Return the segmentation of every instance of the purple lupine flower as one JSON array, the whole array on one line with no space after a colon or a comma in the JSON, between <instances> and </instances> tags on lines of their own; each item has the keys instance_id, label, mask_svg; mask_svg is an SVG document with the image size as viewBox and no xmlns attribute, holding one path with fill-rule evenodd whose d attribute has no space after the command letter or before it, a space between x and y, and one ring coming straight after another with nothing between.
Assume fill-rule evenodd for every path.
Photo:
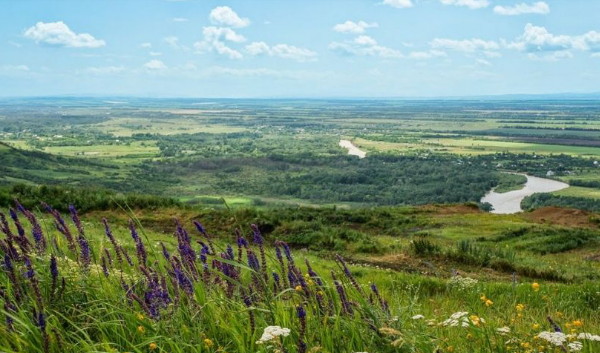
<instances>
[{"instance_id":1,"label":"purple lupine flower","mask_svg":"<svg viewBox=\"0 0 600 353\"><path fill-rule=\"evenodd\" d=\"M371 289L377 299L383 310L389 313L389 307L387 301L381 296L376 284L372 283L370 286Z\"/></svg>"},{"instance_id":2,"label":"purple lupine flower","mask_svg":"<svg viewBox=\"0 0 600 353\"><path fill-rule=\"evenodd\" d=\"M50 271L53 281L54 281L58 278L59 274L59 272L56 257L53 255L51 255L50 262Z\"/></svg>"},{"instance_id":3,"label":"purple lupine flower","mask_svg":"<svg viewBox=\"0 0 600 353\"><path fill-rule=\"evenodd\" d=\"M164 243L161 242L160 245L161 243L162 252L164 257L168 262L170 259L170 254L164 244Z\"/></svg>"},{"instance_id":4,"label":"purple lupine flower","mask_svg":"<svg viewBox=\"0 0 600 353\"><path fill-rule=\"evenodd\" d=\"M208 252L209 254L209 249L207 246L203 245L200 252L200 261L202 262L204 270L206 271L208 270L207 257Z\"/></svg>"},{"instance_id":5,"label":"purple lupine flower","mask_svg":"<svg viewBox=\"0 0 600 353\"><path fill-rule=\"evenodd\" d=\"M238 254L238 262L242 262L243 256L243 249L247 249L248 247L248 243L244 237L240 233L239 229L236 229L237 238Z\"/></svg>"},{"instance_id":6,"label":"purple lupine flower","mask_svg":"<svg viewBox=\"0 0 600 353\"><path fill-rule=\"evenodd\" d=\"M119 263L122 263L122 258L121 254L119 250L119 246L115 239L110 227L106 218L103 218L102 222L103 222L105 230L105 234L109 240L113 247L115 251L117 259ZM109 254L108 250L106 249L105 249L107 254ZM109 257L109 259L112 264L112 261Z\"/></svg>"},{"instance_id":7,"label":"purple lupine flower","mask_svg":"<svg viewBox=\"0 0 600 353\"><path fill-rule=\"evenodd\" d=\"M103 274L106 276L104 277L109 277L109 272L107 263L106 258L105 256L102 256L101 261L101 265L103 272Z\"/></svg>"},{"instance_id":8,"label":"purple lupine flower","mask_svg":"<svg viewBox=\"0 0 600 353\"><path fill-rule=\"evenodd\" d=\"M125 248L119 245L118 250L119 248L119 251L125 258L127 262L130 266L133 266L133 264L132 260L130 256Z\"/></svg>"},{"instance_id":9,"label":"purple lupine flower","mask_svg":"<svg viewBox=\"0 0 600 353\"><path fill-rule=\"evenodd\" d=\"M76 209L73 205L69 205L69 209L73 223L75 224L80 236L85 236L84 229Z\"/></svg>"},{"instance_id":10,"label":"purple lupine flower","mask_svg":"<svg viewBox=\"0 0 600 353\"><path fill-rule=\"evenodd\" d=\"M129 222L129 226L131 234L136 246L136 253L140 264L145 264L147 260L147 254L145 248L141 239L135 227L134 223L131 219Z\"/></svg>"},{"instance_id":11,"label":"purple lupine flower","mask_svg":"<svg viewBox=\"0 0 600 353\"><path fill-rule=\"evenodd\" d=\"M263 245L264 241L264 240L260 231L257 225L255 224L251 224L251 228L253 232L253 240L255 244L259 245Z\"/></svg>"},{"instance_id":12,"label":"purple lupine flower","mask_svg":"<svg viewBox=\"0 0 600 353\"><path fill-rule=\"evenodd\" d=\"M299 304L296 308L296 314L300 322L300 329L298 334L299 338L298 343L298 352L301 353L305 353L307 348L306 344L304 341L305 336L306 332L306 312L303 306Z\"/></svg>"},{"instance_id":13,"label":"purple lupine flower","mask_svg":"<svg viewBox=\"0 0 600 353\"><path fill-rule=\"evenodd\" d=\"M39 327L41 331L45 331L46 327L46 323L45 314L41 310L38 312L34 309L33 313L34 317L34 321L37 327L38 326Z\"/></svg>"},{"instance_id":14,"label":"purple lupine flower","mask_svg":"<svg viewBox=\"0 0 600 353\"><path fill-rule=\"evenodd\" d=\"M234 254L233 247L232 249L231 245L228 245L227 248L226 252L227 256L227 259L233 261L235 259Z\"/></svg>"},{"instance_id":15,"label":"purple lupine flower","mask_svg":"<svg viewBox=\"0 0 600 353\"><path fill-rule=\"evenodd\" d=\"M252 305L252 301L250 297L244 293L242 293L243 297L243 301L246 306L249 310L248 310L250 325L250 333L254 333L256 325L255 322L254 310L251 310Z\"/></svg>"},{"instance_id":16,"label":"purple lupine flower","mask_svg":"<svg viewBox=\"0 0 600 353\"><path fill-rule=\"evenodd\" d=\"M43 234L41 227L33 215L32 220L32 229L32 233L36 246L36 247L40 253L44 252L46 248L46 241Z\"/></svg>"},{"instance_id":17,"label":"purple lupine flower","mask_svg":"<svg viewBox=\"0 0 600 353\"><path fill-rule=\"evenodd\" d=\"M250 250L248 250L247 253L248 266L255 271L258 272L260 271L260 264L258 259L256 255Z\"/></svg>"},{"instance_id":18,"label":"purple lupine flower","mask_svg":"<svg viewBox=\"0 0 600 353\"><path fill-rule=\"evenodd\" d=\"M313 269L310 264L308 259L305 259L305 262L307 266L308 272L308 273L313 280L320 286L323 286L323 283L321 279L318 275Z\"/></svg>"},{"instance_id":19,"label":"purple lupine flower","mask_svg":"<svg viewBox=\"0 0 600 353\"><path fill-rule=\"evenodd\" d=\"M88 269L91 262L91 252L88 241L87 240L84 236L80 235L78 238L79 245L80 247L81 263L83 266L85 271Z\"/></svg>"},{"instance_id":20,"label":"purple lupine flower","mask_svg":"<svg viewBox=\"0 0 600 353\"><path fill-rule=\"evenodd\" d=\"M341 256L336 254L336 259L342 268L345 275L349 280L353 286L358 292L364 296L364 292L356 280L347 266L345 261L344 260Z\"/></svg>"},{"instance_id":21,"label":"purple lupine flower","mask_svg":"<svg viewBox=\"0 0 600 353\"><path fill-rule=\"evenodd\" d=\"M331 274L334 281L335 286L339 296L342 307L343 312L352 315L353 311L351 304L348 300L347 297L345 290L341 282L337 280L337 279L334 272L332 270Z\"/></svg>"},{"instance_id":22,"label":"purple lupine flower","mask_svg":"<svg viewBox=\"0 0 600 353\"><path fill-rule=\"evenodd\" d=\"M275 292L279 292L281 289L280 277L278 273L274 272L272 272L272 274L274 282L274 290Z\"/></svg>"},{"instance_id":23,"label":"purple lupine flower","mask_svg":"<svg viewBox=\"0 0 600 353\"><path fill-rule=\"evenodd\" d=\"M58 211L53 209L52 207L47 204L43 203L42 202L42 206L54 217L55 221L55 226L58 231L65 236L69 249L73 253L77 253L77 246L68 226Z\"/></svg>"},{"instance_id":24,"label":"purple lupine flower","mask_svg":"<svg viewBox=\"0 0 600 353\"><path fill-rule=\"evenodd\" d=\"M7 254L5 254L4 257L4 261L3 266L7 272L12 272L14 271L14 267L11 260L10 256Z\"/></svg>"},{"instance_id":25,"label":"purple lupine flower","mask_svg":"<svg viewBox=\"0 0 600 353\"><path fill-rule=\"evenodd\" d=\"M189 278L188 278L180 268L175 268L174 271L175 275L180 287L188 294L191 295L193 292L193 285Z\"/></svg>"},{"instance_id":26,"label":"purple lupine flower","mask_svg":"<svg viewBox=\"0 0 600 353\"><path fill-rule=\"evenodd\" d=\"M207 234L206 230L200 222L194 220L193 223L194 224L196 228L201 234L206 236Z\"/></svg>"},{"instance_id":27,"label":"purple lupine flower","mask_svg":"<svg viewBox=\"0 0 600 353\"><path fill-rule=\"evenodd\" d=\"M25 265L27 270L25 273L25 277L29 279L31 279L35 277L35 272L31 263L31 260L27 257L25 257L24 260Z\"/></svg>"}]
</instances>

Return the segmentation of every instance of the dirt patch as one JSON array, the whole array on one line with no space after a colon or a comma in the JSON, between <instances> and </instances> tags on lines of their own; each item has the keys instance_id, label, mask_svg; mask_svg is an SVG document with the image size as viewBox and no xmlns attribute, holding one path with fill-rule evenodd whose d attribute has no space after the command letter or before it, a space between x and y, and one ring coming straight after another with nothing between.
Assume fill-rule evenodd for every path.
<instances>
[{"instance_id":1,"label":"dirt patch","mask_svg":"<svg viewBox=\"0 0 600 353\"><path fill-rule=\"evenodd\" d=\"M466 214L475 214L484 212L480 210L477 205L465 204L459 204L455 205L429 205L419 206L418 208L423 211L437 215L443 215Z\"/></svg>"},{"instance_id":2,"label":"dirt patch","mask_svg":"<svg viewBox=\"0 0 600 353\"><path fill-rule=\"evenodd\" d=\"M572 227L577 227L598 228L598 226L592 222L591 217L592 213L585 211L576 209L553 207L543 207L528 213L524 213L523 217L528 220L538 223L542 223Z\"/></svg>"}]
</instances>

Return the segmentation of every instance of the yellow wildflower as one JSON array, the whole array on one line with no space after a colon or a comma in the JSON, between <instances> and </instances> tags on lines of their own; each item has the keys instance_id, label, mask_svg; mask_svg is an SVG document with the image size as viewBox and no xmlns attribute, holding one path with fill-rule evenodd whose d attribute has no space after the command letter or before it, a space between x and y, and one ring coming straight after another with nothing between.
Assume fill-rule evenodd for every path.
<instances>
[{"instance_id":1,"label":"yellow wildflower","mask_svg":"<svg viewBox=\"0 0 600 353\"><path fill-rule=\"evenodd\" d=\"M446 350L448 351L446 352L454 352L454 347L452 346L448 346Z\"/></svg>"},{"instance_id":2,"label":"yellow wildflower","mask_svg":"<svg viewBox=\"0 0 600 353\"><path fill-rule=\"evenodd\" d=\"M572 325L576 327L582 327L583 325L583 321L581 320L576 320L572 322Z\"/></svg>"},{"instance_id":3,"label":"yellow wildflower","mask_svg":"<svg viewBox=\"0 0 600 353\"><path fill-rule=\"evenodd\" d=\"M212 347L214 344L214 343L211 339L207 338L203 340L205 346L208 348Z\"/></svg>"},{"instance_id":4,"label":"yellow wildflower","mask_svg":"<svg viewBox=\"0 0 600 353\"><path fill-rule=\"evenodd\" d=\"M145 316L143 314L139 313L138 312L137 317L139 320L144 320L145 318Z\"/></svg>"},{"instance_id":5,"label":"yellow wildflower","mask_svg":"<svg viewBox=\"0 0 600 353\"><path fill-rule=\"evenodd\" d=\"M302 291L302 286L298 285L295 287L295 290L299 292Z\"/></svg>"},{"instance_id":6,"label":"yellow wildflower","mask_svg":"<svg viewBox=\"0 0 600 353\"><path fill-rule=\"evenodd\" d=\"M152 350L156 350L158 347L156 343L153 342L149 344L149 349Z\"/></svg>"},{"instance_id":7,"label":"yellow wildflower","mask_svg":"<svg viewBox=\"0 0 600 353\"><path fill-rule=\"evenodd\" d=\"M143 334L145 331L145 330L144 326L141 326L141 325L137 327L137 330L138 332Z\"/></svg>"},{"instance_id":8,"label":"yellow wildflower","mask_svg":"<svg viewBox=\"0 0 600 353\"><path fill-rule=\"evenodd\" d=\"M538 292L540 288L540 284L536 282L533 282L531 286L533 290L537 292L537 290Z\"/></svg>"},{"instance_id":9,"label":"yellow wildflower","mask_svg":"<svg viewBox=\"0 0 600 353\"><path fill-rule=\"evenodd\" d=\"M519 312L524 310L525 309L525 305L523 304L517 304L516 306L516 310L519 311Z\"/></svg>"},{"instance_id":10,"label":"yellow wildflower","mask_svg":"<svg viewBox=\"0 0 600 353\"><path fill-rule=\"evenodd\" d=\"M540 328L540 325L536 323L535 323L533 324L532 325L532 329L536 330Z\"/></svg>"},{"instance_id":11,"label":"yellow wildflower","mask_svg":"<svg viewBox=\"0 0 600 353\"><path fill-rule=\"evenodd\" d=\"M492 301L489 299L488 298L485 302L485 305L489 307L489 306L493 305L493 301Z\"/></svg>"}]
</instances>

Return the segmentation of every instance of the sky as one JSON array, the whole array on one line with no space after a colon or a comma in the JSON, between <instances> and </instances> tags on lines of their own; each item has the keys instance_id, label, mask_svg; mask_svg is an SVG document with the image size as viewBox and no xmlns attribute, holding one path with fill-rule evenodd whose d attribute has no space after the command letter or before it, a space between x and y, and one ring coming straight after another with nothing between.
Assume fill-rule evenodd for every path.
<instances>
[{"instance_id":1,"label":"sky","mask_svg":"<svg viewBox=\"0 0 600 353\"><path fill-rule=\"evenodd\" d=\"M323 97L434 97L515 94L600 93L600 1L594 0L273 0L52 0L0 0L0 97L61 95L168 97Z\"/></svg>"}]
</instances>

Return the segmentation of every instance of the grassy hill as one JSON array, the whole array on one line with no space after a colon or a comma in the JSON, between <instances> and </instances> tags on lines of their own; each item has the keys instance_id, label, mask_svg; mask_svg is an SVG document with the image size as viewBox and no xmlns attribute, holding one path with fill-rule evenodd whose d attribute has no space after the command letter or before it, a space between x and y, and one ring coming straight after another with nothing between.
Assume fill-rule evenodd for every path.
<instances>
[{"instance_id":1,"label":"grassy hill","mask_svg":"<svg viewBox=\"0 0 600 353\"><path fill-rule=\"evenodd\" d=\"M13 221L9 227L12 235L3 241L4 269L0 278L7 324L0 326L0 350L12 352L357 352L557 352L571 351L596 352L600 349L600 321L596 313L600 310L600 244L599 215L576 210L548 208L525 214L504 216L487 214L470 205L393 207L346 210L330 208L237 209L171 208L124 211L92 211L82 216L63 214L65 226L53 227L57 214L32 214L22 209L16 212L24 229L22 237ZM10 237L16 250L14 254L8 249ZM102 220L106 218L111 228L108 233ZM269 335L269 326L281 326ZM558 326L564 333L553 333Z\"/></svg>"}]
</instances>

